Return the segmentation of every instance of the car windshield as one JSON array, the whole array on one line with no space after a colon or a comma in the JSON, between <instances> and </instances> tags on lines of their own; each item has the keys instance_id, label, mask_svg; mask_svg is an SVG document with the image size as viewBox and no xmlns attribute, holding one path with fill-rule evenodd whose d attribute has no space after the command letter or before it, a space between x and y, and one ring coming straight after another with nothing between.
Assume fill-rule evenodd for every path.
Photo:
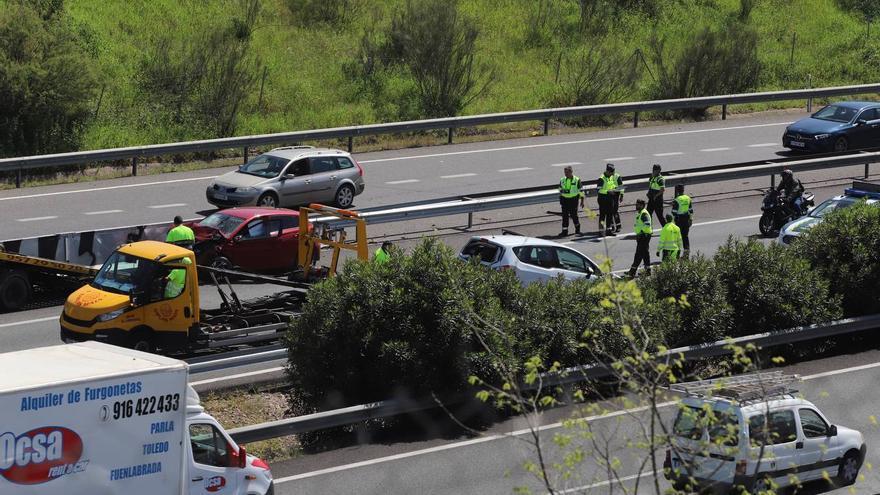
<instances>
[{"instance_id":1,"label":"car windshield","mask_svg":"<svg viewBox=\"0 0 880 495\"><path fill-rule=\"evenodd\" d=\"M115 252L104 264L90 285L95 288L114 293L130 295L131 293L146 290L155 272L160 265L156 262L119 252Z\"/></svg>"},{"instance_id":2,"label":"car windshield","mask_svg":"<svg viewBox=\"0 0 880 495\"><path fill-rule=\"evenodd\" d=\"M850 122L856 114L856 109L835 105L829 105L812 115L812 118L822 120L845 123Z\"/></svg>"},{"instance_id":3,"label":"car windshield","mask_svg":"<svg viewBox=\"0 0 880 495\"><path fill-rule=\"evenodd\" d=\"M277 177L285 167L289 160L287 159L266 154L262 154L252 159L247 163L239 168L238 172L265 178L270 178Z\"/></svg>"},{"instance_id":4,"label":"car windshield","mask_svg":"<svg viewBox=\"0 0 880 495\"><path fill-rule=\"evenodd\" d=\"M830 199L822 203L810 212L809 216L816 218L820 218L838 209L846 208L853 205L859 200L855 198L850 198L837 199Z\"/></svg>"},{"instance_id":5,"label":"car windshield","mask_svg":"<svg viewBox=\"0 0 880 495\"><path fill-rule=\"evenodd\" d=\"M222 212L215 212L198 223L199 226L208 227L218 230L226 237L230 236L246 219L228 215Z\"/></svg>"}]
</instances>

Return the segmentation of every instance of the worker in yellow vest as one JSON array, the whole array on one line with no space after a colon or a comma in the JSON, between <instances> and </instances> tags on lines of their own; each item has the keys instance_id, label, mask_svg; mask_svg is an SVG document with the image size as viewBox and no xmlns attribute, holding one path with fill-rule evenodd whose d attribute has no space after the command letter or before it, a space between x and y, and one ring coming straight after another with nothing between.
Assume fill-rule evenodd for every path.
<instances>
[{"instance_id":1,"label":"worker in yellow vest","mask_svg":"<svg viewBox=\"0 0 880 495\"><path fill-rule=\"evenodd\" d=\"M614 217L619 199L617 192L619 185L620 176L615 173L615 166L611 163L607 163L605 172L601 175L597 181L597 194L599 209L599 230L601 234L604 230L605 235L615 235L615 224Z\"/></svg>"},{"instance_id":2,"label":"worker in yellow vest","mask_svg":"<svg viewBox=\"0 0 880 495\"><path fill-rule=\"evenodd\" d=\"M650 215L656 214L661 227L665 225L664 210L663 202L665 189L665 179L662 175L661 165L655 163L652 168L652 174L649 180L649 188L647 194L647 209Z\"/></svg>"},{"instance_id":3,"label":"worker in yellow vest","mask_svg":"<svg viewBox=\"0 0 880 495\"><path fill-rule=\"evenodd\" d=\"M676 224L680 229L683 242L683 255L687 256L690 247L689 240L689 230L692 224L693 210L691 198L685 192L684 184L679 184L675 186L675 197L673 201L673 213Z\"/></svg>"},{"instance_id":4,"label":"worker in yellow vest","mask_svg":"<svg viewBox=\"0 0 880 495\"><path fill-rule=\"evenodd\" d=\"M387 263L390 259L390 251L392 248L392 244L389 240L382 243L382 246L375 251L373 261L378 264L382 264Z\"/></svg>"},{"instance_id":5,"label":"worker in yellow vest","mask_svg":"<svg viewBox=\"0 0 880 495\"><path fill-rule=\"evenodd\" d=\"M193 230L183 224L183 219L179 216L175 216L173 221L174 226L167 234L165 242L177 245L192 250L195 242L195 238Z\"/></svg>"},{"instance_id":6,"label":"worker in yellow vest","mask_svg":"<svg viewBox=\"0 0 880 495\"><path fill-rule=\"evenodd\" d=\"M580 208L584 208L584 194L581 189L582 185L579 177L573 175L573 170L571 166L566 166L564 170L564 175L561 179L559 188L560 194L560 202L562 210L562 230L558 237L563 237L568 235L568 230L569 218L571 218L575 228L575 234L581 234L580 223L578 217L578 203L580 204Z\"/></svg>"},{"instance_id":7,"label":"worker in yellow vest","mask_svg":"<svg viewBox=\"0 0 880 495\"><path fill-rule=\"evenodd\" d=\"M660 235L660 239L658 246L657 255L662 257L663 262L672 259L677 259L683 249L681 232L679 228L675 223L675 220L672 214L666 214L666 223L662 229Z\"/></svg>"},{"instance_id":8,"label":"worker in yellow vest","mask_svg":"<svg viewBox=\"0 0 880 495\"><path fill-rule=\"evenodd\" d=\"M636 202L636 213L634 227L637 245L634 259L628 276L635 277L640 263L643 263L647 274L650 274L650 251L649 246L653 231L651 220L651 215L646 208L646 201L640 198Z\"/></svg>"}]
</instances>

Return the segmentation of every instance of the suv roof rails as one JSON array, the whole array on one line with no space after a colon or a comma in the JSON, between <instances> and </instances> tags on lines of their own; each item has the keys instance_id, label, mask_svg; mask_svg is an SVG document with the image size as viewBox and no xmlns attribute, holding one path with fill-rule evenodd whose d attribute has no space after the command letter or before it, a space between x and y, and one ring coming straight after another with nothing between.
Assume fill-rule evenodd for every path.
<instances>
[{"instance_id":1,"label":"suv roof rails","mask_svg":"<svg viewBox=\"0 0 880 495\"><path fill-rule=\"evenodd\" d=\"M680 392L693 397L726 399L742 403L794 394L797 390L790 387L790 385L801 380L800 375L794 374L787 375L781 371L761 372L739 376L704 380L670 385L671 390Z\"/></svg>"},{"instance_id":2,"label":"suv roof rails","mask_svg":"<svg viewBox=\"0 0 880 495\"><path fill-rule=\"evenodd\" d=\"M306 149L314 149L314 146L308 145L293 145L289 146L285 146L274 148L270 151L281 150L285 150Z\"/></svg>"}]
</instances>

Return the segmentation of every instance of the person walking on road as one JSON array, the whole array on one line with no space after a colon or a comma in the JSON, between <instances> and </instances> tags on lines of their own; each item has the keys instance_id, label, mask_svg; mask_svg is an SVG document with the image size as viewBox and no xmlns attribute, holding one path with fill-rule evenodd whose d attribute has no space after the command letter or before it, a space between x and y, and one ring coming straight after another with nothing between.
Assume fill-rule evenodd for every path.
<instances>
[{"instance_id":1,"label":"person walking on road","mask_svg":"<svg viewBox=\"0 0 880 495\"><path fill-rule=\"evenodd\" d=\"M382 264L386 263L390 261L390 252L392 248L393 244L389 241L384 241L381 246L375 251L373 261L378 264Z\"/></svg>"},{"instance_id":2,"label":"person walking on road","mask_svg":"<svg viewBox=\"0 0 880 495\"><path fill-rule=\"evenodd\" d=\"M693 210L691 198L685 194L683 183L675 186L675 197L673 203L673 213L676 224L680 230L683 243L683 255L687 256L689 252L689 230L692 224Z\"/></svg>"},{"instance_id":3,"label":"person walking on road","mask_svg":"<svg viewBox=\"0 0 880 495\"><path fill-rule=\"evenodd\" d=\"M658 245L657 255L662 257L662 261L666 261L672 259L677 259L683 247L681 230L676 224L672 214L667 214L665 218L666 222L660 233L660 239Z\"/></svg>"},{"instance_id":4,"label":"person walking on road","mask_svg":"<svg viewBox=\"0 0 880 495\"><path fill-rule=\"evenodd\" d=\"M616 205L620 198L612 194L618 187L617 181L621 178L615 172L615 168L613 164L607 163L605 172L601 175L597 181L597 192L599 207L599 227L600 233L604 230L605 235L615 235L614 219L614 215L616 211Z\"/></svg>"},{"instance_id":5,"label":"person walking on road","mask_svg":"<svg viewBox=\"0 0 880 495\"><path fill-rule=\"evenodd\" d=\"M175 216L173 220L174 227L167 232L166 241L164 242L173 244L192 250L195 242L195 238L193 230L185 225L184 226L181 216Z\"/></svg>"},{"instance_id":6,"label":"person walking on road","mask_svg":"<svg viewBox=\"0 0 880 495\"><path fill-rule=\"evenodd\" d=\"M653 231L651 221L651 215L646 208L646 201L639 198L636 202L636 213L634 225L634 229L637 245L634 259L628 275L633 278L636 276L637 270L640 263L644 263L645 273L650 274L650 250L649 246Z\"/></svg>"},{"instance_id":7,"label":"person walking on road","mask_svg":"<svg viewBox=\"0 0 880 495\"><path fill-rule=\"evenodd\" d=\"M573 175L573 170L571 166L566 166L564 170L564 176L561 178L559 187L560 197L560 202L562 210L562 229L559 236L563 237L568 235L569 218L571 218L575 228L575 234L581 234L580 223L578 217L578 207L583 208L585 195L581 190L581 182L579 177Z\"/></svg>"},{"instance_id":8,"label":"person walking on road","mask_svg":"<svg viewBox=\"0 0 880 495\"><path fill-rule=\"evenodd\" d=\"M652 170L652 174L649 180L649 188L647 194L647 210L650 216L656 214L661 227L665 225L664 210L663 202L665 189L665 180L661 173L661 166L658 164L654 164Z\"/></svg>"},{"instance_id":9,"label":"person walking on road","mask_svg":"<svg viewBox=\"0 0 880 495\"><path fill-rule=\"evenodd\" d=\"M623 182L621 176L615 172L613 174L615 188L611 190L612 204L612 209L614 220L614 233L620 233L622 226L619 211L620 204L623 199ZM614 164L608 164L612 167L612 171L614 171Z\"/></svg>"}]
</instances>

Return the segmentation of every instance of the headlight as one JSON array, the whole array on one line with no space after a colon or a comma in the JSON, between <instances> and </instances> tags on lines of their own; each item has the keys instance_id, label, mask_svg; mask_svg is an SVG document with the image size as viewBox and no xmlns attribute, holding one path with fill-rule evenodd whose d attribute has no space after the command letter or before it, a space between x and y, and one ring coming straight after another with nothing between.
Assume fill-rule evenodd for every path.
<instances>
[{"instance_id":1,"label":"headlight","mask_svg":"<svg viewBox=\"0 0 880 495\"><path fill-rule=\"evenodd\" d=\"M250 194L255 193L257 192L256 188L252 187L243 187L237 189L237 192L245 194Z\"/></svg>"},{"instance_id":2,"label":"headlight","mask_svg":"<svg viewBox=\"0 0 880 495\"><path fill-rule=\"evenodd\" d=\"M822 140L826 139L830 137L830 134L817 134L819 135L815 135L814 138L816 140Z\"/></svg>"},{"instance_id":3,"label":"headlight","mask_svg":"<svg viewBox=\"0 0 880 495\"><path fill-rule=\"evenodd\" d=\"M114 319L124 313L124 308L122 308L117 310L102 314L97 317L97 321L102 322L108 321Z\"/></svg>"}]
</instances>

